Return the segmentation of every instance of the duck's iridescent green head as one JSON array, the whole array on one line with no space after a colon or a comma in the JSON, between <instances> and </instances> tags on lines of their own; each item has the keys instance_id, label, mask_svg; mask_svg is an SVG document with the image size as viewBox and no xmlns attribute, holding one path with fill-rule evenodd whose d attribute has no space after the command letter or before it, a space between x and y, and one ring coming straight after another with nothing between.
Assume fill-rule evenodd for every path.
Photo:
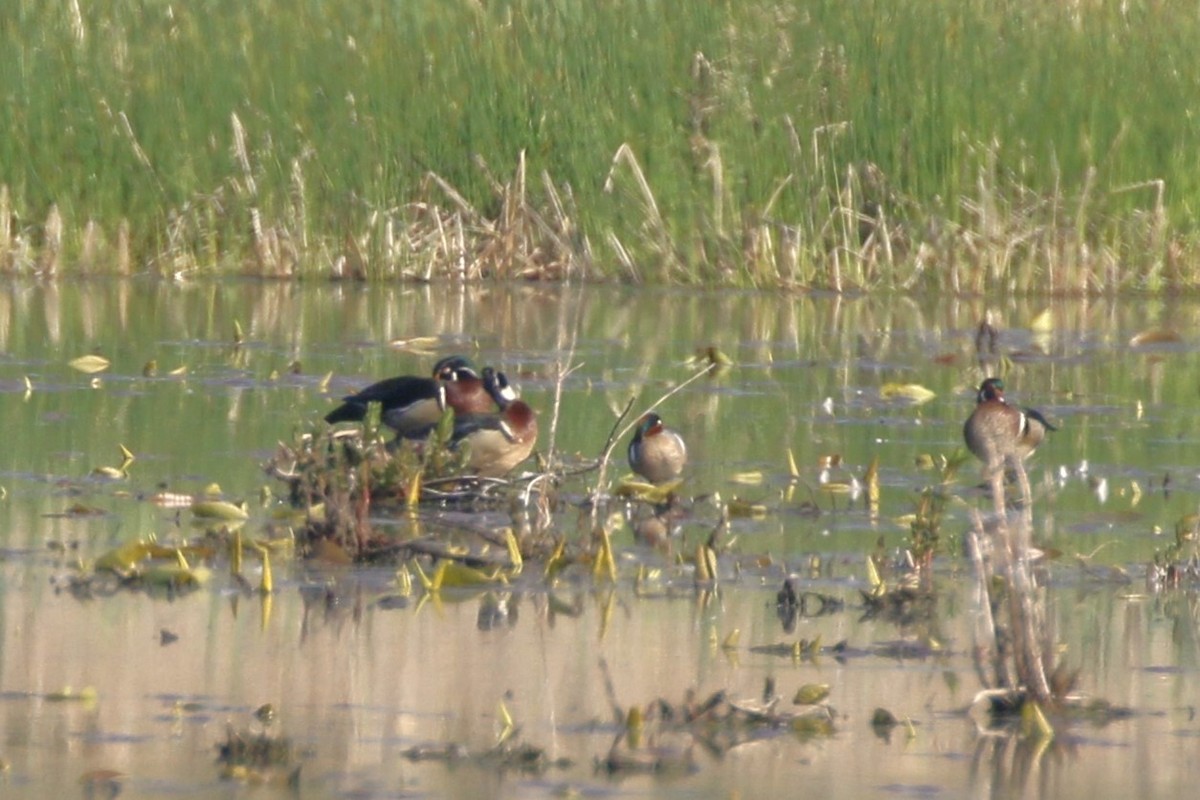
<instances>
[{"instance_id":1,"label":"duck's iridescent green head","mask_svg":"<svg viewBox=\"0 0 1200 800\"><path fill-rule=\"evenodd\" d=\"M977 403L983 403L991 401L1005 402L1004 393L1004 385L1001 379L997 378L987 378L980 386L977 397Z\"/></svg>"}]
</instances>

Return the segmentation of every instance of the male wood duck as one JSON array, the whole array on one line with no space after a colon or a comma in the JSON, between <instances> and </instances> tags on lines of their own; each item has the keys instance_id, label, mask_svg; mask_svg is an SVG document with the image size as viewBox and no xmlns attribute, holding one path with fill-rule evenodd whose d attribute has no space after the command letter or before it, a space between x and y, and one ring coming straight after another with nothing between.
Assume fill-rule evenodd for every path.
<instances>
[{"instance_id":1,"label":"male wood duck","mask_svg":"<svg viewBox=\"0 0 1200 800\"><path fill-rule=\"evenodd\" d=\"M655 484L665 483L675 479L681 474L687 459L686 445L678 433L666 427L656 413L648 413L640 419L628 449L628 460L633 471Z\"/></svg>"},{"instance_id":2,"label":"male wood duck","mask_svg":"<svg viewBox=\"0 0 1200 800\"><path fill-rule=\"evenodd\" d=\"M326 415L325 420L330 424L348 421L363 421L370 403L381 403L381 422L397 432L399 438L422 439L436 426L446 406L454 408L457 413L479 413L494 410L494 401L468 360L460 356L449 356L435 363L431 377L401 376L382 380L344 398L342 404Z\"/></svg>"},{"instance_id":3,"label":"male wood duck","mask_svg":"<svg viewBox=\"0 0 1200 800\"><path fill-rule=\"evenodd\" d=\"M484 369L482 381L489 396L500 409L500 413L471 413L456 415L452 443L453 447L465 442L470 449L464 471L470 474L482 477L503 477L530 455L537 441L538 429L536 414L530 406L516 396L505 375L488 367Z\"/></svg>"},{"instance_id":4,"label":"male wood duck","mask_svg":"<svg viewBox=\"0 0 1200 800\"><path fill-rule=\"evenodd\" d=\"M1000 466L1010 458L1022 460L1031 455L1044 438L1047 431L1056 430L1039 411L1024 409L1008 404L1005 399L1003 382L998 378L987 378L981 385L978 391L976 407L964 425L963 433L968 449L991 468Z\"/></svg>"}]
</instances>

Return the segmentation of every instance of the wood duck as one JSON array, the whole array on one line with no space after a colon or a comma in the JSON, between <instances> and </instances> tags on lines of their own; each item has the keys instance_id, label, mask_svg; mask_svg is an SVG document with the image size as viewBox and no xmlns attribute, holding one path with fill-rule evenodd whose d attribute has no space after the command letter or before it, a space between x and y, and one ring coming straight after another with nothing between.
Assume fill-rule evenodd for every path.
<instances>
[{"instance_id":1,"label":"wood duck","mask_svg":"<svg viewBox=\"0 0 1200 800\"><path fill-rule=\"evenodd\" d=\"M628 460L633 471L655 484L665 483L675 479L681 474L687 459L686 445L678 433L665 427L661 418L655 413L648 413L640 419L628 449Z\"/></svg>"},{"instance_id":2,"label":"wood duck","mask_svg":"<svg viewBox=\"0 0 1200 800\"><path fill-rule=\"evenodd\" d=\"M488 367L484 369L482 381L489 396L500 409L500 413L471 413L456 415L451 446L467 445L469 449L465 470L470 474L482 477L503 477L530 455L537 441L538 429L536 414L530 406L516 396L505 375Z\"/></svg>"},{"instance_id":3,"label":"wood duck","mask_svg":"<svg viewBox=\"0 0 1200 800\"><path fill-rule=\"evenodd\" d=\"M1031 455L1044 438L1047 431L1056 430L1039 411L1024 409L1008 404L1005 399L1003 382L998 378L988 378L979 387L976 407L964 425L963 433L968 449L991 469L1003 465L1010 457L1021 461Z\"/></svg>"},{"instance_id":4,"label":"wood duck","mask_svg":"<svg viewBox=\"0 0 1200 800\"><path fill-rule=\"evenodd\" d=\"M325 416L328 423L364 420L370 403L381 403L381 422L396 431L399 438L422 439L436 426L446 406L456 409L456 413L478 413L494 410L494 401L468 360L460 356L449 356L435 363L431 377L399 376L377 382L354 394L345 397L342 404Z\"/></svg>"}]
</instances>

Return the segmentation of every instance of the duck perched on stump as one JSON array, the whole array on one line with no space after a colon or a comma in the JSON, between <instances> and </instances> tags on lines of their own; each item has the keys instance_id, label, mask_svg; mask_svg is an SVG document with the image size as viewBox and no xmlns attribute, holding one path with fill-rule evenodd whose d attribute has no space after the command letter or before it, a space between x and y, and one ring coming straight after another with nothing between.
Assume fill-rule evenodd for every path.
<instances>
[{"instance_id":1,"label":"duck perched on stump","mask_svg":"<svg viewBox=\"0 0 1200 800\"><path fill-rule=\"evenodd\" d=\"M631 469L651 483L658 484L666 483L680 477L687 460L687 450L683 438L676 432L666 427L658 414L648 413L640 419L628 448L628 458Z\"/></svg>"},{"instance_id":2,"label":"duck perched on stump","mask_svg":"<svg viewBox=\"0 0 1200 800\"><path fill-rule=\"evenodd\" d=\"M499 413L476 413L456 414L451 446L456 447L466 444L469 450L465 467L465 473L481 477L502 477L531 455L539 435L536 414L530 406L516 396L504 373L484 368L482 381L486 392L500 409Z\"/></svg>"},{"instance_id":3,"label":"duck perched on stump","mask_svg":"<svg viewBox=\"0 0 1200 800\"><path fill-rule=\"evenodd\" d=\"M969 451L986 464L989 470L1002 466L1011 458L1020 461L1030 456L1043 440L1047 432L1056 430L1038 410L1020 408L1007 403L1004 396L1004 384L1000 378L987 378L979 387L976 407L964 425L963 434Z\"/></svg>"},{"instance_id":4,"label":"duck perched on stump","mask_svg":"<svg viewBox=\"0 0 1200 800\"><path fill-rule=\"evenodd\" d=\"M435 363L431 377L399 376L377 382L356 393L345 397L342 404L325 416L327 423L356 422L364 420L370 403L381 404L381 422L397 432L398 438L424 439L437 424L445 408L450 407L460 414L491 412L498 406L469 361L461 356L449 356Z\"/></svg>"}]
</instances>

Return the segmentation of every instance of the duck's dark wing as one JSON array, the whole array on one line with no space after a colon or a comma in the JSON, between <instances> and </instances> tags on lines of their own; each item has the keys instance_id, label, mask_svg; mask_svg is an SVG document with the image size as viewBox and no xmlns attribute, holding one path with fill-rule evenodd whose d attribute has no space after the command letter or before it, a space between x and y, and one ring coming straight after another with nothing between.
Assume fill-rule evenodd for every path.
<instances>
[{"instance_id":1,"label":"duck's dark wing","mask_svg":"<svg viewBox=\"0 0 1200 800\"><path fill-rule=\"evenodd\" d=\"M1057 431L1058 429L1050 423L1047 420L1041 412L1035 409L1031 409L1025 408L1024 412L1027 418L1034 420L1038 422L1049 431Z\"/></svg>"},{"instance_id":2,"label":"duck's dark wing","mask_svg":"<svg viewBox=\"0 0 1200 800\"><path fill-rule=\"evenodd\" d=\"M343 404L326 415L325 420L329 423L364 420L368 405L373 402L380 403L385 417L391 412L426 401L439 401L439 384L432 379L413 376L400 376L383 380L370 385L359 392L345 397Z\"/></svg>"}]
</instances>

